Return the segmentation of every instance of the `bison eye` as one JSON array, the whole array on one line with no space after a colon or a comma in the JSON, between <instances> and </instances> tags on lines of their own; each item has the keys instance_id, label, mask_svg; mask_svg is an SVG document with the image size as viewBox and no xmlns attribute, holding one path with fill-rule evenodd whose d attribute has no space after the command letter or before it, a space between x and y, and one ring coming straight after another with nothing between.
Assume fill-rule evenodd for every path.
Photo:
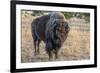
<instances>
[{"instance_id":1,"label":"bison eye","mask_svg":"<svg viewBox=\"0 0 100 73\"><path fill-rule=\"evenodd\" d=\"M70 27L67 25L63 26L65 27L65 31L66 30Z\"/></svg>"}]
</instances>

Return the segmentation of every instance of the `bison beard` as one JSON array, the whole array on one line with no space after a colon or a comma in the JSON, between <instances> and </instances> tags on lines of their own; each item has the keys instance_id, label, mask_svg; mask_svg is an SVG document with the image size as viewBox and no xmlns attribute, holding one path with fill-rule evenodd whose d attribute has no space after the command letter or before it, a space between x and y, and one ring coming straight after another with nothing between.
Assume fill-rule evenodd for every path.
<instances>
[{"instance_id":1,"label":"bison beard","mask_svg":"<svg viewBox=\"0 0 100 73\"><path fill-rule=\"evenodd\" d=\"M52 53L56 54L55 55L55 59L58 58L58 52L61 47L61 46L66 39L68 35L69 27L67 22L63 14L59 12L51 12L50 14L41 16L37 18L33 21L31 26L32 28L32 35L34 42L34 49L35 47L34 55L39 54L39 45L41 41L45 41L44 42L46 46L45 47L45 49L49 57L49 60L52 59Z\"/></svg>"}]
</instances>

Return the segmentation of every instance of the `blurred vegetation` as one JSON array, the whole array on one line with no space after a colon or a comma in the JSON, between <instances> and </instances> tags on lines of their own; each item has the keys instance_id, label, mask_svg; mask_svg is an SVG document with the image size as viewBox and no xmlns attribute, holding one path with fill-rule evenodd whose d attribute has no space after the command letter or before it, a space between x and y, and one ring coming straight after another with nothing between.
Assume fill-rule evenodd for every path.
<instances>
[{"instance_id":1,"label":"blurred vegetation","mask_svg":"<svg viewBox=\"0 0 100 73\"><path fill-rule=\"evenodd\" d=\"M82 19L84 19L88 22L90 22L90 14L89 13L85 13L75 12L62 12L66 18L67 19L71 19L69 18L76 17ZM38 16L46 14L47 14L51 11L38 11L34 10L36 11L30 11L32 12L31 15L34 16Z\"/></svg>"},{"instance_id":2,"label":"blurred vegetation","mask_svg":"<svg viewBox=\"0 0 100 73\"><path fill-rule=\"evenodd\" d=\"M31 11L33 12L32 15L33 16L39 16L44 14L46 12L42 11Z\"/></svg>"},{"instance_id":3,"label":"blurred vegetation","mask_svg":"<svg viewBox=\"0 0 100 73\"><path fill-rule=\"evenodd\" d=\"M66 18L67 19L74 17L81 18L79 19L84 19L88 22L90 22L90 14L89 13L85 13L73 12L62 12Z\"/></svg>"}]
</instances>

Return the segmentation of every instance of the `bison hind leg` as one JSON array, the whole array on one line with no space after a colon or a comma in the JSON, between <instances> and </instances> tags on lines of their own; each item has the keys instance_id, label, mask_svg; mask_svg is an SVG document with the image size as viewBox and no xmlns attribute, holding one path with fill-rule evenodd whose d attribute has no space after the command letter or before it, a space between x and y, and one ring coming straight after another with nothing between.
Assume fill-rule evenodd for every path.
<instances>
[{"instance_id":1,"label":"bison hind leg","mask_svg":"<svg viewBox=\"0 0 100 73\"><path fill-rule=\"evenodd\" d=\"M35 57L37 53L35 52L37 52L36 49L36 45L37 39L34 39L34 55Z\"/></svg>"},{"instance_id":2,"label":"bison hind leg","mask_svg":"<svg viewBox=\"0 0 100 73\"><path fill-rule=\"evenodd\" d=\"M41 41L42 40L38 39L37 44L37 53L40 54L40 51L39 46Z\"/></svg>"},{"instance_id":3,"label":"bison hind leg","mask_svg":"<svg viewBox=\"0 0 100 73\"><path fill-rule=\"evenodd\" d=\"M35 56L40 53L39 47L41 40L39 39L34 39L34 54Z\"/></svg>"}]
</instances>

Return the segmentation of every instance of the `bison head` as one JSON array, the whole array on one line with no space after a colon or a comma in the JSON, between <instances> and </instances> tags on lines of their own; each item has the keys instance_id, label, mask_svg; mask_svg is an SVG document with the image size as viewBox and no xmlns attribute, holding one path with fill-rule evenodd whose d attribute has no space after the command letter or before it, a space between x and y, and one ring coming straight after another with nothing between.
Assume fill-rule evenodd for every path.
<instances>
[{"instance_id":1,"label":"bison head","mask_svg":"<svg viewBox=\"0 0 100 73\"><path fill-rule=\"evenodd\" d=\"M47 26L47 30L46 33L47 31L46 35L47 37L46 38L48 42L47 43L46 48L54 48L52 49L56 48L60 48L62 44L66 39L68 35L69 27L69 26L63 14L61 13L55 13L51 14L51 15L50 19L47 24L48 28Z\"/></svg>"}]
</instances>

